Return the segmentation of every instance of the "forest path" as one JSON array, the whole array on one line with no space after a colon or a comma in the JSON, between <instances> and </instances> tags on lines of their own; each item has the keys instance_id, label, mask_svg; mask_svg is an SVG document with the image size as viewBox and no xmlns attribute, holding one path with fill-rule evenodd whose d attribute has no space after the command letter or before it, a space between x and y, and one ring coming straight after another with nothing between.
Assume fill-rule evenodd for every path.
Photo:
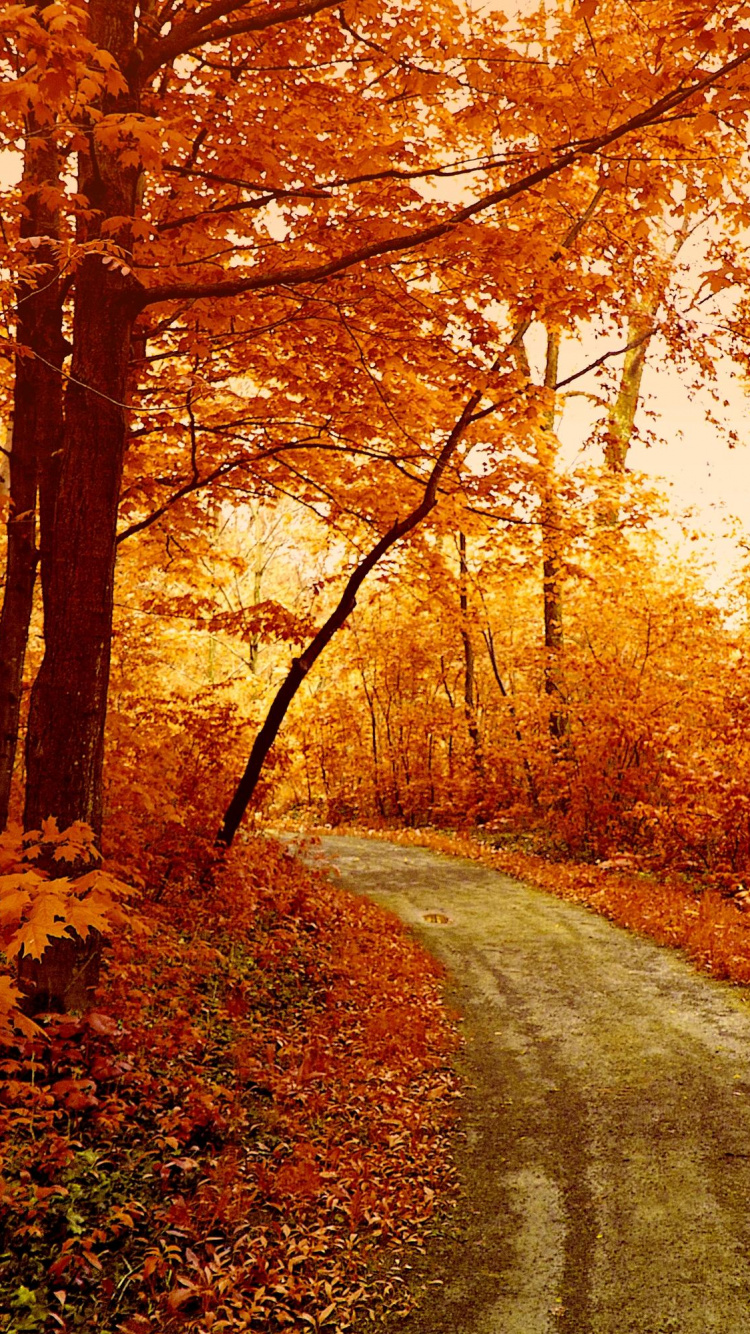
<instances>
[{"instance_id":1,"label":"forest path","mask_svg":"<svg viewBox=\"0 0 750 1334\"><path fill-rule=\"evenodd\" d=\"M701 977L677 954L629 934L596 915L468 861L375 840L327 836L310 859L335 865L345 886L396 912L450 971L453 1001L463 1015L463 1072L468 1084L458 1165L465 1191L452 1235L429 1245L426 1302L404 1327L412 1334L735 1334L748 1334L750 1324L750 992ZM429 924L424 913L444 914L449 922Z\"/></svg>"}]
</instances>

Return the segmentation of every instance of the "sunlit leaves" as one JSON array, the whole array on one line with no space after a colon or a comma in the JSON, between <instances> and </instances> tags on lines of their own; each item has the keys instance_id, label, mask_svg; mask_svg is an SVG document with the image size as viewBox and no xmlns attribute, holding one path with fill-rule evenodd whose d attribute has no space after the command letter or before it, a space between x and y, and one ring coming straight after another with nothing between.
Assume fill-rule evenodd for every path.
<instances>
[{"instance_id":1,"label":"sunlit leaves","mask_svg":"<svg viewBox=\"0 0 750 1334\"><path fill-rule=\"evenodd\" d=\"M10 963L24 958L39 961L58 938L86 940L92 930L110 936L114 928L126 925L129 919L117 900L133 896L133 888L99 868L84 874L51 877L46 869L31 869L30 863L45 862L47 866L63 866L73 871L100 861L90 828L80 822L60 833L53 818L44 822L43 830L25 836L23 845L14 831L4 837L3 859L10 869L0 876L0 923L3 954Z\"/></svg>"}]
</instances>

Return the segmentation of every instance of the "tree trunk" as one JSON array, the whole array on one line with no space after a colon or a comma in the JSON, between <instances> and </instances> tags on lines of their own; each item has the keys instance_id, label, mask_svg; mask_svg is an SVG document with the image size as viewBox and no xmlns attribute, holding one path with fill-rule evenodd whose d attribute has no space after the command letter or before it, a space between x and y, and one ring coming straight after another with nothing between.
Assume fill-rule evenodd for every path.
<instances>
[{"instance_id":1,"label":"tree trunk","mask_svg":"<svg viewBox=\"0 0 750 1334\"><path fill-rule=\"evenodd\" d=\"M561 540L562 518L557 491L555 464L558 443L554 431L554 398L543 416L538 447L538 459L541 473L540 492L540 515L542 540L544 633L545 651L544 688L550 704L548 727L554 747L567 736L568 722L561 679L562 657L564 643L563 626ZM552 395L558 378L560 335L558 330L548 333L544 388Z\"/></svg>"},{"instance_id":2,"label":"tree trunk","mask_svg":"<svg viewBox=\"0 0 750 1334\"><path fill-rule=\"evenodd\" d=\"M373 784L375 801L381 817L385 819L386 815L385 804L381 790L380 775L380 758L379 754L377 720L375 705L375 699L369 688L364 667L360 665L359 670L364 692L368 706L370 718L370 732L373 767Z\"/></svg>"},{"instance_id":3,"label":"tree trunk","mask_svg":"<svg viewBox=\"0 0 750 1334\"><path fill-rule=\"evenodd\" d=\"M554 393L558 379L560 329L548 330L544 382L549 402L542 415L537 451L541 475L540 488L540 516L542 539L544 625L545 652L544 689L550 704L548 727L555 754L567 734L568 724L561 678L561 665L563 645L562 564L560 557L561 519L554 467L558 443L554 433L555 423L555 404ZM561 243L561 253L570 248L595 214L605 191L605 185L599 185L584 213L571 224ZM517 363L531 385L532 377L524 340L531 321L527 318L518 324L511 345Z\"/></svg>"},{"instance_id":4,"label":"tree trunk","mask_svg":"<svg viewBox=\"0 0 750 1334\"><path fill-rule=\"evenodd\" d=\"M650 347L656 328L656 321L678 255L690 234L689 214L686 201L682 225L672 239L671 245L664 248L660 258L656 255L651 288L647 293L634 301L628 317L626 350L622 366L617 397L610 410L604 453L605 463L610 482L617 483L605 500L603 511L604 521L614 526L619 516L619 483L625 470L627 455L632 441L636 414L640 400L642 379Z\"/></svg>"},{"instance_id":5,"label":"tree trunk","mask_svg":"<svg viewBox=\"0 0 750 1334\"><path fill-rule=\"evenodd\" d=\"M47 946L40 960L22 956L18 966L18 984L27 997L24 1007L26 1013L84 1011L92 1008L96 988L99 981L102 952L102 937L98 931L90 930L86 939L65 937L55 939Z\"/></svg>"},{"instance_id":6,"label":"tree trunk","mask_svg":"<svg viewBox=\"0 0 750 1334\"><path fill-rule=\"evenodd\" d=\"M548 729L555 753L567 733L568 725L561 679L561 663L563 647L562 565L560 556L562 523L555 472L555 461L558 444L555 434L555 407L554 392L558 376L560 334L558 330L548 331L544 384L548 399L540 418L536 444L538 471L539 511L542 547L544 636L544 689L549 702ZM520 324L511 345L520 369L531 387L533 381L523 338L527 325Z\"/></svg>"},{"instance_id":7,"label":"tree trunk","mask_svg":"<svg viewBox=\"0 0 750 1334\"><path fill-rule=\"evenodd\" d=\"M290 705L307 673L356 606L356 596L364 580L388 551L421 524L435 506L439 484L465 432L471 423L474 411L483 395L481 388L472 393L436 459L419 503L402 519L397 521L357 565L347 581L339 602L300 657L294 659L288 674L276 694L254 743L244 772L226 811L216 844L226 847L230 846L257 785L264 763L280 729Z\"/></svg>"},{"instance_id":8,"label":"tree trunk","mask_svg":"<svg viewBox=\"0 0 750 1334\"><path fill-rule=\"evenodd\" d=\"M45 593L45 654L32 694L27 741L26 828L38 828L43 819L53 814L62 828L79 819L101 832L103 746L110 661L117 515L127 426L125 400L132 328L138 309L139 283L110 257L90 252L76 270L71 374L65 397L65 423L59 487L54 510ZM127 252L133 244L129 221L135 214L139 167L122 164L116 152L105 146L91 130L87 148L79 152L79 191L88 201L92 213L80 240L98 240L104 221L115 217L123 220L110 239ZM91 0L89 11L91 40L114 57L122 71L128 69L133 51L136 0ZM137 111L137 92L104 97L100 108L106 115Z\"/></svg>"},{"instance_id":9,"label":"tree trunk","mask_svg":"<svg viewBox=\"0 0 750 1334\"><path fill-rule=\"evenodd\" d=\"M92 254L83 262L77 274L72 377L66 393L65 442L53 531L53 545L45 619L45 654L32 694L27 746L26 828L38 828L43 818L54 815L62 829L76 820L87 821L98 834L101 830L103 745L110 661L117 514L123 463L126 422L122 403L126 385L131 331L135 312L130 281Z\"/></svg>"},{"instance_id":10,"label":"tree trunk","mask_svg":"<svg viewBox=\"0 0 750 1334\"><path fill-rule=\"evenodd\" d=\"M52 247L41 244L33 252L34 262L47 266L34 285L24 284L18 293L17 342L25 351L16 355L12 441L10 447L10 507L7 525L7 554L6 579L0 623L0 829L5 829L17 746L24 662L32 611L37 562L36 535L37 486L41 486L44 499L41 528L43 549L48 535L55 488L50 475L56 469L62 442L62 365L66 348L62 333L62 307L56 255ZM25 213L20 226L21 237L56 238L59 232L58 212L47 208L40 197L40 187L59 184L59 155L53 139L37 132L27 142L24 165Z\"/></svg>"},{"instance_id":11,"label":"tree trunk","mask_svg":"<svg viewBox=\"0 0 750 1334\"><path fill-rule=\"evenodd\" d=\"M627 456L632 442L635 418L640 400L641 383L663 290L660 288L649 301L637 307L629 316L627 328L627 348L621 369L618 393L609 413L604 452L605 467L601 485L601 497L598 509L598 521L615 536L619 523Z\"/></svg>"},{"instance_id":12,"label":"tree trunk","mask_svg":"<svg viewBox=\"0 0 750 1334\"><path fill-rule=\"evenodd\" d=\"M610 473L620 473L624 470L628 450L631 443L636 412L639 403L642 378L650 343L653 335L655 318L662 295L660 290L650 302L632 313L628 321L627 334L627 349L623 361L618 394L609 416L607 440L605 446L605 461Z\"/></svg>"},{"instance_id":13,"label":"tree trunk","mask_svg":"<svg viewBox=\"0 0 750 1334\"><path fill-rule=\"evenodd\" d=\"M499 669L492 630L488 624L487 630L481 632L487 647L494 676L501 695L507 705L513 729L518 745L530 798L535 811L539 806L539 798L535 778L529 762L524 738L520 728L513 698L503 681Z\"/></svg>"},{"instance_id":14,"label":"tree trunk","mask_svg":"<svg viewBox=\"0 0 750 1334\"><path fill-rule=\"evenodd\" d=\"M459 600L461 621L460 628L464 658L464 712L469 736L472 746L474 766L478 775L482 775L483 767L478 720L474 647L469 628L468 611L468 572L466 535L460 530L458 537L459 559Z\"/></svg>"}]
</instances>

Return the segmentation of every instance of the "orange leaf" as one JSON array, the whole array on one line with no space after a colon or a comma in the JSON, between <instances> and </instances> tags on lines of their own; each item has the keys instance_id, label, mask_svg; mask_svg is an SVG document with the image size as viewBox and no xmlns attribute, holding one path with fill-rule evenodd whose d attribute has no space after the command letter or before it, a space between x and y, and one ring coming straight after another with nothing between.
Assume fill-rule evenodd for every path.
<instances>
[{"instance_id":1,"label":"orange leaf","mask_svg":"<svg viewBox=\"0 0 750 1334\"><path fill-rule=\"evenodd\" d=\"M0 892L0 925L6 926L20 921L24 911L32 901L30 893L26 890L18 888L9 892Z\"/></svg>"},{"instance_id":2,"label":"orange leaf","mask_svg":"<svg viewBox=\"0 0 750 1334\"><path fill-rule=\"evenodd\" d=\"M106 911L106 906L96 902L90 897L83 899L79 899L71 895L67 904L66 920L68 925L74 929L81 938L85 939L92 928L105 934L112 928L110 918Z\"/></svg>"},{"instance_id":3,"label":"orange leaf","mask_svg":"<svg viewBox=\"0 0 750 1334\"><path fill-rule=\"evenodd\" d=\"M22 1013L18 1007L19 1003L23 998L23 994L8 976L0 976L0 1040L12 1040L14 1028L28 1037L38 1036L42 1031L35 1023Z\"/></svg>"},{"instance_id":4,"label":"orange leaf","mask_svg":"<svg viewBox=\"0 0 750 1334\"><path fill-rule=\"evenodd\" d=\"M90 891L96 891L103 899L111 894L117 897L126 897L138 893L133 887L106 872L99 870L94 870L76 879L72 886L75 892L79 897Z\"/></svg>"},{"instance_id":5,"label":"orange leaf","mask_svg":"<svg viewBox=\"0 0 750 1334\"><path fill-rule=\"evenodd\" d=\"M5 949L6 957L12 959L21 953L33 959L40 959L51 940L65 935L68 925L67 915L68 903L56 893L40 892L35 899L28 919L13 936Z\"/></svg>"}]
</instances>

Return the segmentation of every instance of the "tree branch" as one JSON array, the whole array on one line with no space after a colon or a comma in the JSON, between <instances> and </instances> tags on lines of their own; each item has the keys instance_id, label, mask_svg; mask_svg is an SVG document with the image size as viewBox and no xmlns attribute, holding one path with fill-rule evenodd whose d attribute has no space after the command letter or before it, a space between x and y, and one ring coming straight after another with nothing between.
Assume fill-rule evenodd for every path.
<instances>
[{"instance_id":1,"label":"tree branch","mask_svg":"<svg viewBox=\"0 0 750 1334\"><path fill-rule=\"evenodd\" d=\"M540 185L584 157L595 154L627 135L656 124L668 112L737 70L750 60L750 47L730 62L686 87L677 88L606 133L577 143L554 161L454 212L443 220L401 235L366 243L333 259L307 265L299 265L237 279L225 279L214 282L174 283L142 289L135 299L139 309L163 302L183 299L226 298L281 285L292 287L325 280L371 259L404 252L440 238L495 205L508 202Z\"/></svg>"},{"instance_id":2,"label":"tree branch","mask_svg":"<svg viewBox=\"0 0 750 1334\"><path fill-rule=\"evenodd\" d=\"M203 45L222 40L231 35L265 31L274 26L313 16L322 11L335 8L340 4L340 0L313 0L263 12L231 24L217 25L217 21L245 7L241 0L221 0L183 21L145 52L139 75L142 80L148 79L166 63Z\"/></svg>"},{"instance_id":3,"label":"tree branch","mask_svg":"<svg viewBox=\"0 0 750 1334\"><path fill-rule=\"evenodd\" d=\"M435 505L440 481L463 435L484 392L480 387L471 394L434 464L419 504L402 519L397 520L354 569L347 582L338 604L300 657L294 659L290 670L275 697L253 745L245 771L229 804L216 842L220 845L229 848L255 789L267 756L274 742L291 703L309 670L356 606L356 595L367 576L387 552L421 523Z\"/></svg>"}]
</instances>

